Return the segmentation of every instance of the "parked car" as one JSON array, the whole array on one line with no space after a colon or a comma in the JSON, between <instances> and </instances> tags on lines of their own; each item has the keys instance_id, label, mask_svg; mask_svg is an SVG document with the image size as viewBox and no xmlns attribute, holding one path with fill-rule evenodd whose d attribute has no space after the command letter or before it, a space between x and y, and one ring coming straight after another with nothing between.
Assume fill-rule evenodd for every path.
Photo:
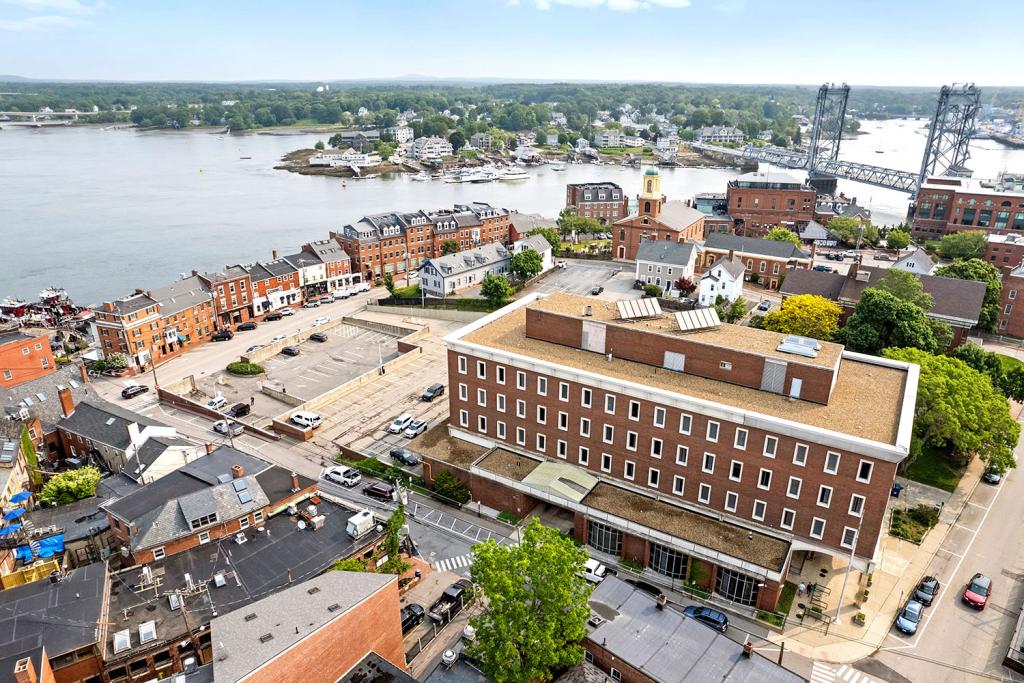
<instances>
[{"instance_id":1,"label":"parked car","mask_svg":"<svg viewBox=\"0 0 1024 683\"><path fill-rule=\"evenodd\" d=\"M403 634L406 634L422 622L425 615L425 610L419 603L410 603L400 611L402 630Z\"/></svg>"},{"instance_id":2,"label":"parked car","mask_svg":"<svg viewBox=\"0 0 1024 683\"><path fill-rule=\"evenodd\" d=\"M289 336L284 334L278 334L280 335L275 335L270 341L271 344L286 340Z\"/></svg>"},{"instance_id":3,"label":"parked car","mask_svg":"<svg viewBox=\"0 0 1024 683\"><path fill-rule=\"evenodd\" d=\"M998 470L992 469L987 469L982 476L982 480L986 483L994 485L998 485L1001 481L1002 475Z\"/></svg>"},{"instance_id":4,"label":"parked car","mask_svg":"<svg viewBox=\"0 0 1024 683\"><path fill-rule=\"evenodd\" d=\"M440 623L447 623L458 610L453 611L453 607L460 606L463 596L469 597L469 594L472 588L472 583L467 579L460 579L447 588L437 600L430 606L428 614L431 620Z\"/></svg>"},{"instance_id":5,"label":"parked car","mask_svg":"<svg viewBox=\"0 0 1024 683\"><path fill-rule=\"evenodd\" d=\"M235 418L243 417L250 414L251 410L251 407L249 403L239 402L232 406L227 412L228 415Z\"/></svg>"},{"instance_id":6,"label":"parked car","mask_svg":"<svg viewBox=\"0 0 1024 683\"><path fill-rule=\"evenodd\" d=\"M845 260L845 255L841 253L835 255L834 260L839 261L841 262Z\"/></svg>"},{"instance_id":7,"label":"parked car","mask_svg":"<svg viewBox=\"0 0 1024 683\"><path fill-rule=\"evenodd\" d=\"M309 339L316 342L323 343L328 341L328 337L326 333L318 332L310 335Z\"/></svg>"},{"instance_id":8,"label":"parked car","mask_svg":"<svg viewBox=\"0 0 1024 683\"><path fill-rule=\"evenodd\" d=\"M294 309L288 308L283 308L278 312L282 315L280 316L285 316L285 317L294 315L295 313Z\"/></svg>"},{"instance_id":9,"label":"parked car","mask_svg":"<svg viewBox=\"0 0 1024 683\"><path fill-rule=\"evenodd\" d=\"M264 321L268 322L281 320L284 316L283 312L277 311L278 312L273 312L267 315L264 319ZM285 310L290 310L289 308Z\"/></svg>"},{"instance_id":10,"label":"parked car","mask_svg":"<svg viewBox=\"0 0 1024 683\"><path fill-rule=\"evenodd\" d=\"M405 413L394 419L392 423L388 426L387 431L388 433L399 434L403 432L409 425L413 419L412 415L408 413Z\"/></svg>"},{"instance_id":11,"label":"parked car","mask_svg":"<svg viewBox=\"0 0 1024 683\"><path fill-rule=\"evenodd\" d=\"M980 573L976 573L968 583L963 592L962 597L962 601L969 606L980 610L984 610L991 593L991 579Z\"/></svg>"},{"instance_id":12,"label":"parked car","mask_svg":"<svg viewBox=\"0 0 1024 683\"><path fill-rule=\"evenodd\" d=\"M284 346L280 352L281 354L294 357L300 355L300 349L295 346Z\"/></svg>"},{"instance_id":13,"label":"parked car","mask_svg":"<svg viewBox=\"0 0 1024 683\"><path fill-rule=\"evenodd\" d=\"M410 423L410 424L406 429L403 434L406 438L413 438L426 431L428 425L426 421L417 419Z\"/></svg>"},{"instance_id":14,"label":"parked car","mask_svg":"<svg viewBox=\"0 0 1024 683\"><path fill-rule=\"evenodd\" d=\"M394 487L389 484L382 482L377 482L363 487L362 492L365 496L382 501L393 501Z\"/></svg>"},{"instance_id":15,"label":"parked car","mask_svg":"<svg viewBox=\"0 0 1024 683\"><path fill-rule=\"evenodd\" d=\"M759 303L758 308L759 311L766 311L770 310L772 303L769 299L764 299Z\"/></svg>"},{"instance_id":16,"label":"parked car","mask_svg":"<svg viewBox=\"0 0 1024 683\"><path fill-rule=\"evenodd\" d=\"M357 469L341 466L336 466L327 469L323 475L325 479L341 484L347 487L353 487L361 482L361 474Z\"/></svg>"},{"instance_id":17,"label":"parked car","mask_svg":"<svg viewBox=\"0 0 1024 683\"><path fill-rule=\"evenodd\" d=\"M322 417L315 413L306 411L299 411L291 415L290 419L292 423L305 428L317 428L322 422Z\"/></svg>"},{"instance_id":18,"label":"parked car","mask_svg":"<svg viewBox=\"0 0 1024 683\"><path fill-rule=\"evenodd\" d=\"M216 410L218 411L222 408L227 404L227 400L222 396L217 396L207 401L206 407L212 410Z\"/></svg>"},{"instance_id":19,"label":"parked car","mask_svg":"<svg viewBox=\"0 0 1024 683\"><path fill-rule=\"evenodd\" d=\"M585 563L582 577L589 582L594 583L599 583L605 579L608 572L607 567L594 559L588 559Z\"/></svg>"},{"instance_id":20,"label":"parked car","mask_svg":"<svg viewBox=\"0 0 1024 683\"><path fill-rule=\"evenodd\" d=\"M319 303L322 305L333 303L334 299L333 295L324 295L319 299Z\"/></svg>"},{"instance_id":21,"label":"parked car","mask_svg":"<svg viewBox=\"0 0 1024 683\"><path fill-rule=\"evenodd\" d=\"M931 605L940 588L940 583L934 576L926 576L918 585L912 597L926 607Z\"/></svg>"},{"instance_id":22,"label":"parked car","mask_svg":"<svg viewBox=\"0 0 1024 683\"><path fill-rule=\"evenodd\" d=\"M419 456L403 448L394 448L390 450L389 454L391 458L407 466L414 466L420 463L420 459Z\"/></svg>"},{"instance_id":23,"label":"parked car","mask_svg":"<svg viewBox=\"0 0 1024 683\"><path fill-rule=\"evenodd\" d=\"M309 309L317 308L321 305L318 300L312 300L304 303L302 308Z\"/></svg>"},{"instance_id":24,"label":"parked car","mask_svg":"<svg viewBox=\"0 0 1024 683\"><path fill-rule=\"evenodd\" d=\"M427 389L425 389L421 396L421 400L427 402L431 402L435 399L443 395L445 390L444 385L440 383L431 384Z\"/></svg>"},{"instance_id":25,"label":"parked car","mask_svg":"<svg viewBox=\"0 0 1024 683\"><path fill-rule=\"evenodd\" d=\"M596 285L592 287L591 291L591 295L597 295L601 294L604 290L603 286L597 285Z\"/></svg>"},{"instance_id":26,"label":"parked car","mask_svg":"<svg viewBox=\"0 0 1024 683\"><path fill-rule=\"evenodd\" d=\"M694 605L686 607L682 612L687 616L692 618L701 623L722 633L727 632L729 625L729 621L727 616L721 612L710 608Z\"/></svg>"},{"instance_id":27,"label":"parked car","mask_svg":"<svg viewBox=\"0 0 1024 683\"><path fill-rule=\"evenodd\" d=\"M922 616L924 605L915 599L911 599L899 613L896 618L895 625L898 630L904 633L912 635L916 632Z\"/></svg>"},{"instance_id":28,"label":"parked car","mask_svg":"<svg viewBox=\"0 0 1024 683\"><path fill-rule=\"evenodd\" d=\"M822 264L817 265L813 266L813 270L821 272L829 273L833 272L833 268L830 266Z\"/></svg>"},{"instance_id":29,"label":"parked car","mask_svg":"<svg viewBox=\"0 0 1024 683\"><path fill-rule=\"evenodd\" d=\"M825 258L828 260L836 260L837 256L838 255L833 253L829 252L825 254Z\"/></svg>"},{"instance_id":30,"label":"parked car","mask_svg":"<svg viewBox=\"0 0 1024 683\"><path fill-rule=\"evenodd\" d=\"M252 331L257 329L257 323L252 321L248 321L240 324L236 326L236 331Z\"/></svg>"},{"instance_id":31,"label":"parked car","mask_svg":"<svg viewBox=\"0 0 1024 683\"><path fill-rule=\"evenodd\" d=\"M144 385L132 385L122 390L121 395L122 399L130 399L145 393L149 392L149 387Z\"/></svg>"},{"instance_id":32,"label":"parked car","mask_svg":"<svg viewBox=\"0 0 1024 683\"><path fill-rule=\"evenodd\" d=\"M234 421L224 420L219 420L213 424L213 430L220 434L234 436L238 436L244 433L244 426Z\"/></svg>"},{"instance_id":33,"label":"parked car","mask_svg":"<svg viewBox=\"0 0 1024 683\"><path fill-rule=\"evenodd\" d=\"M320 326L330 322L331 318L328 316L322 316L315 319L312 324L312 327Z\"/></svg>"},{"instance_id":34,"label":"parked car","mask_svg":"<svg viewBox=\"0 0 1024 683\"><path fill-rule=\"evenodd\" d=\"M215 333L212 337L212 341L227 341L233 339L234 333L229 329L222 329Z\"/></svg>"},{"instance_id":35,"label":"parked car","mask_svg":"<svg viewBox=\"0 0 1024 683\"><path fill-rule=\"evenodd\" d=\"M567 262L564 260L559 260L556 265L558 269L566 269L567 267Z\"/></svg>"},{"instance_id":36,"label":"parked car","mask_svg":"<svg viewBox=\"0 0 1024 683\"><path fill-rule=\"evenodd\" d=\"M874 256L875 260L882 261L891 261L895 259L891 255L884 253L879 253Z\"/></svg>"},{"instance_id":37,"label":"parked car","mask_svg":"<svg viewBox=\"0 0 1024 683\"><path fill-rule=\"evenodd\" d=\"M257 350L264 348L264 345L260 344L256 344L251 346L247 348L245 352L246 354L251 353Z\"/></svg>"}]
</instances>

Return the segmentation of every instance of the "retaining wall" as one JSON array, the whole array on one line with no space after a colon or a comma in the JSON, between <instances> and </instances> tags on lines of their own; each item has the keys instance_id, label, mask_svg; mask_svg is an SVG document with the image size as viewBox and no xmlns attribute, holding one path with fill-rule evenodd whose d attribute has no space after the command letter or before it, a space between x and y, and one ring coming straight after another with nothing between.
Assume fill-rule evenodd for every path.
<instances>
[{"instance_id":1,"label":"retaining wall","mask_svg":"<svg viewBox=\"0 0 1024 683\"><path fill-rule=\"evenodd\" d=\"M162 387L158 387L157 394L160 401L179 407L190 412L208 417L215 420L230 419L227 415L211 409L204 405L185 396L174 393ZM276 441L280 438L276 433L236 420L238 424L242 425L245 431L265 439ZM181 382L189 382L186 386L194 385L194 379L191 375Z\"/></svg>"},{"instance_id":2,"label":"retaining wall","mask_svg":"<svg viewBox=\"0 0 1024 683\"><path fill-rule=\"evenodd\" d=\"M333 319L327 323L316 327L304 329L290 335L284 340L267 345L262 348L240 356L240 360L244 362L259 363L276 355L286 346L295 345L306 341L310 335L319 332L325 332L344 324L348 319L343 317L339 319Z\"/></svg>"},{"instance_id":3,"label":"retaining wall","mask_svg":"<svg viewBox=\"0 0 1024 683\"><path fill-rule=\"evenodd\" d=\"M378 312L399 315L403 315L449 321L470 323L488 314L484 312L464 311L425 307L403 306L380 306L371 300L367 305L367 310L372 310Z\"/></svg>"}]
</instances>

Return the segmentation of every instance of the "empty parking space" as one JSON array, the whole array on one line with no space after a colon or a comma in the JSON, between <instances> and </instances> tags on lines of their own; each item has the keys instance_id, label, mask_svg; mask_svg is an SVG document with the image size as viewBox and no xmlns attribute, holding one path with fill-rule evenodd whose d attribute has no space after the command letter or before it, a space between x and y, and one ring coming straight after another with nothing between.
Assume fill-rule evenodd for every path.
<instances>
[{"instance_id":1,"label":"empty parking space","mask_svg":"<svg viewBox=\"0 0 1024 683\"><path fill-rule=\"evenodd\" d=\"M585 261L567 261L567 268L557 269L539 282L529 288L530 292L536 291L544 293L565 292L589 296L595 286L603 287L605 291L600 296L604 298L622 299L641 296L641 291L633 289L634 271L631 264L622 264L610 261L589 262Z\"/></svg>"}]
</instances>

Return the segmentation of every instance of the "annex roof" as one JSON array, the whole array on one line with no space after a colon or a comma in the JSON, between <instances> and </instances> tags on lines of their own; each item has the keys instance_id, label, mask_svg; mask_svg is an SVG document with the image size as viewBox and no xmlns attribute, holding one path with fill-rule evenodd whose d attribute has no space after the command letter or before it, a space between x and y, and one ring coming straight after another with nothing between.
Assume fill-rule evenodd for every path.
<instances>
[{"instance_id":1,"label":"annex roof","mask_svg":"<svg viewBox=\"0 0 1024 683\"><path fill-rule=\"evenodd\" d=\"M297 269L292 263L282 258L266 262L261 262L260 265L274 277L288 275L297 271Z\"/></svg>"},{"instance_id":2,"label":"annex roof","mask_svg":"<svg viewBox=\"0 0 1024 683\"><path fill-rule=\"evenodd\" d=\"M703 248L724 251L733 251L738 255L757 255L780 259L796 259L811 260L811 255L789 242L736 236L723 233L711 233L705 241Z\"/></svg>"},{"instance_id":3,"label":"annex roof","mask_svg":"<svg viewBox=\"0 0 1024 683\"><path fill-rule=\"evenodd\" d=\"M452 277L484 267L490 266L510 257L510 253L503 245L491 243L470 250L458 252L427 260L424 266L428 264L444 277Z\"/></svg>"},{"instance_id":4,"label":"annex roof","mask_svg":"<svg viewBox=\"0 0 1024 683\"><path fill-rule=\"evenodd\" d=\"M637 262L650 262L684 267L693 264L696 246L693 242L678 242L670 240L642 240L635 257Z\"/></svg>"},{"instance_id":5,"label":"annex roof","mask_svg":"<svg viewBox=\"0 0 1024 683\"><path fill-rule=\"evenodd\" d=\"M77 404L72 415L62 418L58 424L60 428L122 451L126 449L131 443L127 429L129 424L134 423L143 428L148 426L165 427L163 423L120 407L97 397L85 400Z\"/></svg>"},{"instance_id":6,"label":"annex roof","mask_svg":"<svg viewBox=\"0 0 1024 683\"><path fill-rule=\"evenodd\" d=\"M726 256L722 256L713 263L705 272L703 278L714 277L713 272L720 267L728 273L734 280L742 278L745 273L745 267L741 260L737 257L731 259Z\"/></svg>"},{"instance_id":7,"label":"annex roof","mask_svg":"<svg viewBox=\"0 0 1024 683\"><path fill-rule=\"evenodd\" d=\"M789 173L773 170L761 171L750 172L740 175L732 181L740 186L779 185L784 186L802 186L806 184L799 178Z\"/></svg>"},{"instance_id":8,"label":"annex roof","mask_svg":"<svg viewBox=\"0 0 1024 683\"><path fill-rule=\"evenodd\" d=\"M894 268L917 274L930 275L936 268L935 264L924 249L918 248L906 254L895 262L891 267Z\"/></svg>"},{"instance_id":9,"label":"annex roof","mask_svg":"<svg viewBox=\"0 0 1024 683\"><path fill-rule=\"evenodd\" d=\"M126 315L154 306L158 304L157 300L153 297L141 292L136 293L110 302L114 307L117 313L121 315Z\"/></svg>"},{"instance_id":10,"label":"annex roof","mask_svg":"<svg viewBox=\"0 0 1024 683\"><path fill-rule=\"evenodd\" d=\"M289 262L297 269L316 266L323 265L323 261L318 255L307 252L298 251L298 253L284 256L283 259Z\"/></svg>"}]
</instances>

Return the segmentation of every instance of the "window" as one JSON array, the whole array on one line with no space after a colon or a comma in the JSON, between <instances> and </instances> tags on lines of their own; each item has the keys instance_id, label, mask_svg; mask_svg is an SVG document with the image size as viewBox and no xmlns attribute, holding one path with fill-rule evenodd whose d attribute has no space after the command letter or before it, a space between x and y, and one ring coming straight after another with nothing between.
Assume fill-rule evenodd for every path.
<instances>
[{"instance_id":1,"label":"window","mask_svg":"<svg viewBox=\"0 0 1024 683\"><path fill-rule=\"evenodd\" d=\"M498 384L505 385L506 370L504 366L496 366L495 370L496 374L496 381Z\"/></svg>"},{"instance_id":2,"label":"window","mask_svg":"<svg viewBox=\"0 0 1024 683\"><path fill-rule=\"evenodd\" d=\"M486 416L480 415L478 418L478 431L481 433L487 433L487 420Z\"/></svg>"},{"instance_id":3,"label":"window","mask_svg":"<svg viewBox=\"0 0 1024 683\"><path fill-rule=\"evenodd\" d=\"M699 484L698 497L698 502L703 504L707 504L710 502L711 494L711 489L710 485L703 483Z\"/></svg>"},{"instance_id":4,"label":"window","mask_svg":"<svg viewBox=\"0 0 1024 683\"><path fill-rule=\"evenodd\" d=\"M468 400L468 386L463 383L458 384L459 399L464 401Z\"/></svg>"},{"instance_id":5,"label":"window","mask_svg":"<svg viewBox=\"0 0 1024 683\"><path fill-rule=\"evenodd\" d=\"M540 424L546 424L546 407L538 404L536 411L536 421Z\"/></svg>"},{"instance_id":6,"label":"window","mask_svg":"<svg viewBox=\"0 0 1024 683\"><path fill-rule=\"evenodd\" d=\"M468 427L469 421L469 413L465 410L460 410L459 414L460 418L460 425L464 427Z\"/></svg>"},{"instance_id":7,"label":"window","mask_svg":"<svg viewBox=\"0 0 1024 683\"><path fill-rule=\"evenodd\" d=\"M715 421L708 421L707 425L706 436L707 441L712 442L717 442L718 438L719 430L719 423Z\"/></svg>"},{"instance_id":8,"label":"window","mask_svg":"<svg viewBox=\"0 0 1024 683\"><path fill-rule=\"evenodd\" d=\"M654 418L653 423L655 427L663 428L665 424L666 414L666 410L662 407L655 407L654 412Z\"/></svg>"},{"instance_id":9,"label":"window","mask_svg":"<svg viewBox=\"0 0 1024 683\"><path fill-rule=\"evenodd\" d=\"M738 493L730 491L726 493L725 502L725 510L729 512L736 512L738 505Z\"/></svg>"},{"instance_id":10,"label":"window","mask_svg":"<svg viewBox=\"0 0 1024 683\"><path fill-rule=\"evenodd\" d=\"M793 459L793 464L800 466L805 466L808 452L808 445L797 443L795 447Z\"/></svg>"},{"instance_id":11,"label":"window","mask_svg":"<svg viewBox=\"0 0 1024 683\"><path fill-rule=\"evenodd\" d=\"M752 518L756 521L763 521L765 518L767 506L766 502L762 500L755 500L754 503L752 513Z\"/></svg>"},{"instance_id":12,"label":"window","mask_svg":"<svg viewBox=\"0 0 1024 683\"><path fill-rule=\"evenodd\" d=\"M824 472L833 475L837 474L840 460L840 454L836 452L831 451L827 452L824 468Z\"/></svg>"},{"instance_id":13,"label":"window","mask_svg":"<svg viewBox=\"0 0 1024 683\"><path fill-rule=\"evenodd\" d=\"M649 543L649 549L648 568L661 574L674 579L682 579L686 577L689 558L681 552L656 543Z\"/></svg>"},{"instance_id":14,"label":"window","mask_svg":"<svg viewBox=\"0 0 1024 683\"><path fill-rule=\"evenodd\" d=\"M262 511L257 511L253 513L253 521L256 525L264 521L264 515Z\"/></svg>"},{"instance_id":15,"label":"window","mask_svg":"<svg viewBox=\"0 0 1024 683\"><path fill-rule=\"evenodd\" d=\"M250 525L248 517L244 517L239 520L239 526L240 530L246 530Z\"/></svg>"},{"instance_id":16,"label":"window","mask_svg":"<svg viewBox=\"0 0 1024 683\"><path fill-rule=\"evenodd\" d=\"M496 434L497 438L502 439L506 439L506 425L504 421L496 421Z\"/></svg>"},{"instance_id":17,"label":"window","mask_svg":"<svg viewBox=\"0 0 1024 683\"><path fill-rule=\"evenodd\" d=\"M611 394L606 394L605 399L605 412L609 414L614 414L616 409L616 396Z\"/></svg>"},{"instance_id":18,"label":"window","mask_svg":"<svg viewBox=\"0 0 1024 683\"><path fill-rule=\"evenodd\" d=\"M617 682L621 681L621 674L618 669L614 667L610 667L609 673L612 680Z\"/></svg>"},{"instance_id":19,"label":"window","mask_svg":"<svg viewBox=\"0 0 1024 683\"><path fill-rule=\"evenodd\" d=\"M526 442L526 433L524 428L518 427L516 430L516 443L525 446Z\"/></svg>"},{"instance_id":20,"label":"window","mask_svg":"<svg viewBox=\"0 0 1024 683\"><path fill-rule=\"evenodd\" d=\"M686 435L691 435L692 420L692 416L685 414L680 415L680 420L679 433Z\"/></svg>"},{"instance_id":21,"label":"window","mask_svg":"<svg viewBox=\"0 0 1024 683\"><path fill-rule=\"evenodd\" d=\"M648 471L648 486L654 488L658 488L660 484L660 470L651 467Z\"/></svg>"},{"instance_id":22,"label":"window","mask_svg":"<svg viewBox=\"0 0 1024 683\"><path fill-rule=\"evenodd\" d=\"M589 448L580 446L579 448L578 457L579 464L585 466L589 465Z\"/></svg>"},{"instance_id":23,"label":"window","mask_svg":"<svg viewBox=\"0 0 1024 683\"><path fill-rule=\"evenodd\" d=\"M681 476L676 475L673 479L673 493L680 496L684 495L685 482L685 478Z\"/></svg>"},{"instance_id":24,"label":"window","mask_svg":"<svg viewBox=\"0 0 1024 683\"><path fill-rule=\"evenodd\" d=\"M719 364L720 369L727 371L731 371L732 367L732 362L720 361L720 366Z\"/></svg>"},{"instance_id":25,"label":"window","mask_svg":"<svg viewBox=\"0 0 1024 683\"><path fill-rule=\"evenodd\" d=\"M764 444L763 453L766 457L775 458L778 441L777 437L771 436L766 436Z\"/></svg>"},{"instance_id":26,"label":"window","mask_svg":"<svg viewBox=\"0 0 1024 683\"><path fill-rule=\"evenodd\" d=\"M802 481L800 478L791 476L789 479L787 489L787 497L797 499L799 498L802 486Z\"/></svg>"},{"instance_id":27,"label":"window","mask_svg":"<svg viewBox=\"0 0 1024 683\"><path fill-rule=\"evenodd\" d=\"M467 358L463 356L458 356L458 372L461 374L467 374L468 370L468 363Z\"/></svg>"},{"instance_id":28,"label":"window","mask_svg":"<svg viewBox=\"0 0 1024 683\"><path fill-rule=\"evenodd\" d=\"M715 462L716 456L711 453L705 452L703 456L702 467L702 471L709 474L713 474L714 472Z\"/></svg>"},{"instance_id":29,"label":"window","mask_svg":"<svg viewBox=\"0 0 1024 683\"><path fill-rule=\"evenodd\" d=\"M545 396L547 395L547 378L543 377L537 377L537 391L538 395Z\"/></svg>"},{"instance_id":30,"label":"window","mask_svg":"<svg viewBox=\"0 0 1024 683\"><path fill-rule=\"evenodd\" d=\"M496 394L496 408L498 412L504 413L506 410L506 398L504 394Z\"/></svg>"},{"instance_id":31,"label":"window","mask_svg":"<svg viewBox=\"0 0 1024 683\"><path fill-rule=\"evenodd\" d=\"M851 516L861 517L863 513L865 498L864 496L857 494L852 494L848 512Z\"/></svg>"},{"instance_id":32,"label":"window","mask_svg":"<svg viewBox=\"0 0 1024 683\"><path fill-rule=\"evenodd\" d=\"M686 466L688 459L688 447L682 445L678 445L676 455L676 465Z\"/></svg>"},{"instance_id":33,"label":"window","mask_svg":"<svg viewBox=\"0 0 1024 683\"><path fill-rule=\"evenodd\" d=\"M601 470L605 472L611 472L612 464L612 456L607 453L602 453L601 460Z\"/></svg>"},{"instance_id":34,"label":"window","mask_svg":"<svg viewBox=\"0 0 1024 683\"><path fill-rule=\"evenodd\" d=\"M611 444L614 440L614 427L610 425L604 425L603 430L603 442Z\"/></svg>"},{"instance_id":35,"label":"window","mask_svg":"<svg viewBox=\"0 0 1024 683\"><path fill-rule=\"evenodd\" d=\"M626 446L627 450L633 451L637 451L638 439L638 433L631 431L627 431L627 437Z\"/></svg>"},{"instance_id":36,"label":"window","mask_svg":"<svg viewBox=\"0 0 1024 683\"><path fill-rule=\"evenodd\" d=\"M591 422L589 418L580 418L580 436L588 438L590 437L590 430Z\"/></svg>"},{"instance_id":37,"label":"window","mask_svg":"<svg viewBox=\"0 0 1024 683\"><path fill-rule=\"evenodd\" d=\"M743 464L741 461L733 460L730 465L730 470L729 479L735 481L739 482L742 478Z\"/></svg>"},{"instance_id":38,"label":"window","mask_svg":"<svg viewBox=\"0 0 1024 683\"><path fill-rule=\"evenodd\" d=\"M769 490L770 488L772 477L772 470L762 468L759 472L758 483L758 488L765 490Z\"/></svg>"},{"instance_id":39,"label":"window","mask_svg":"<svg viewBox=\"0 0 1024 683\"><path fill-rule=\"evenodd\" d=\"M546 446L546 435L539 433L536 436L536 449L541 452L545 452Z\"/></svg>"},{"instance_id":40,"label":"window","mask_svg":"<svg viewBox=\"0 0 1024 683\"><path fill-rule=\"evenodd\" d=\"M635 477L635 462L627 460L624 464L624 470L623 475L626 480L633 481Z\"/></svg>"},{"instance_id":41,"label":"window","mask_svg":"<svg viewBox=\"0 0 1024 683\"><path fill-rule=\"evenodd\" d=\"M861 460L858 467L858 471L856 479L858 482L865 483L870 483L873 468L873 464L871 461Z\"/></svg>"},{"instance_id":42,"label":"window","mask_svg":"<svg viewBox=\"0 0 1024 683\"><path fill-rule=\"evenodd\" d=\"M661 439L656 438L652 438L651 443L651 449L650 454L652 458L660 459L662 456L663 447L663 443Z\"/></svg>"},{"instance_id":43,"label":"window","mask_svg":"<svg viewBox=\"0 0 1024 683\"><path fill-rule=\"evenodd\" d=\"M559 401L569 401L569 387L568 383L560 382L559 387Z\"/></svg>"},{"instance_id":44,"label":"window","mask_svg":"<svg viewBox=\"0 0 1024 683\"><path fill-rule=\"evenodd\" d=\"M526 418L526 404L524 400L520 399L516 401L516 416L520 418Z\"/></svg>"},{"instance_id":45,"label":"window","mask_svg":"<svg viewBox=\"0 0 1024 683\"><path fill-rule=\"evenodd\" d=\"M740 450L745 450L747 442L748 433L747 429L737 428L735 433L734 442L734 447Z\"/></svg>"},{"instance_id":46,"label":"window","mask_svg":"<svg viewBox=\"0 0 1024 683\"><path fill-rule=\"evenodd\" d=\"M210 540L210 535L208 531L203 531L198 535L198 539L200 544L207 544Z\"/></svg>"},{"instance_id":47,"label":"window","mask_svg":"<svg viewBox=\"0 0 1024 683\"><path fill-rule=\"evenodd\" d=\"M481 379L486 379L486 366L485 362L481 361L477 361L477 377Z\"/></svg>"},{"instance_id":48,"label":"window","mask_svg":"<svg viewBox=\"0 0 1024 683\"><path fill-rule=\"evenodd\" d=\"M165 556L165 547L157 547L152 552L153 560L162 560ZM244 517L242 521L246 522L246 526L242 527L243 529L248 527L248 519Z\"/></svg>"},{"instance_id":49,"label":"window","mask_svg":"<svg viewBox=\"0 0 1024 683\"><path fill-rule=\"evenodd\" d=\"M606 553L613 556L617 557L621 556L622 536L622 532L607 525L592 520L588 520L588 525L587 544L600 552Z\"/></svg>"},{"instance_id":50,"label":"window","mask_svg":"<svg viewBox=\"0 0 1024 683\"><path fill-rule=\"evenodd\" d=\"M581 395L581 406L589 408L592 406L592 390L588 388L583 388Z\"/></svg>"},{"instance_id":51,"label":"window","mask_svg":"<svg viewBox=\"0 0 1024 683\"><path fill-rule=\"evenodd\" d=\"M850 527L844 527L841 545L843 548L853 549L857 538L857 529Z\"/></svg>"},{"instance_id":52,"label":"window","mask_svg":"<svg viewBox=\"0 0 1024 683\"><path fill-rule=\"evenodd\" d=\"M814 538L822 539L825 531L826 522L823 518L813 517L809 535Z\"/></svg>"},{"instance_id":53,"label":"window","mask_svg":"<svg viewBox=\"0 0 1024 683\"><path fill-rule=\"evenodd\" d=\"M590 663L594 663L594 658L592 653L588 650L585 650L584 653L585 660Z\"/></svg>"},{"instance_id":54,"label":"window","mask_svg":"<svg viewBox=\"0 0 1024 683\"><path fill-rule=\"evenodd\" d=\"M783 508L780 524L780 528L788 530L792 530L795 523L795 518L796 514L794 510L786 508Z\"/></svg>"},{"instance_id":55,"label":"window","mask_svg":"<svg viewBox=\"0 0 1024 683\"><path fill-rule=\"evenodd\" d=\"M828 508L830 505L833 491L832 487L821 485L819 491L817 501L817 506Z\"/></svg>"},{"instance_id":56,"label":"window","mask_svg":"<svg viewBox=\"0 0 1024 683\"><path fill-rule=\"evenodd\" d=\"M486 390L481 388L477 390L477 402L478 406L485 407L487 406Z\"/></svg>"},{"instance_id":57,"label":"window","mask_svg":"<svg viewBox=\"0 0 1024 683\"><path fill-rule=\"evenodd\" d=\"M640 403L637 401L632 401L632 399L629 403L629 419L634 421L639 420L640 416Z\"/></svg>"},{"instance_id":58,"label":"window","mask_svg":"<svg viewBox=\"0 0 1024 683\"><path fill-rule=\"evenodd\" d=\"M210 524L216 523L218 521L216 512L191 520L191 528L194 530Z\"/></svg>"},{"instance_id":59,"label":"window","mask_svg":"<svg viewBox=\"0 0 1024 683\"><path fill-rule=\"evenodd\" d=\"M526 374L521 371L517 371L517 389L522 390L526 390Z\"/></svg>"}]
</instances>

